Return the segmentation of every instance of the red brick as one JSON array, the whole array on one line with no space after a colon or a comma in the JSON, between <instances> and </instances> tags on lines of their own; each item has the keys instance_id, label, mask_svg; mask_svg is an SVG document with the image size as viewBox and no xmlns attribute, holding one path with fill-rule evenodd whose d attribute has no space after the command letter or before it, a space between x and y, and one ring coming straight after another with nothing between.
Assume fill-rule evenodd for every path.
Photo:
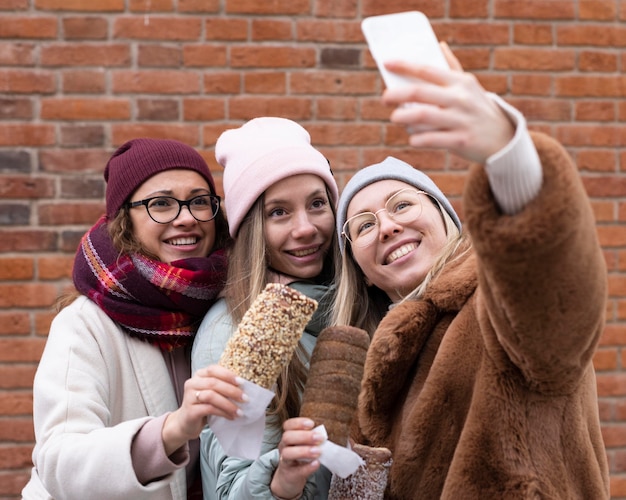
<instances>
[{"instance_id":1,"label":"red brick","mask_svg":"<svg viewBox=\"0 0 626 500\"><path fill-rule=\"evenodd\" d=\"M314 15L318 17L325 18L339 19L342 18L351 18L356 16L359 2L356 0L317 0L313 3L315 8Z\"/></svg>"},{"instance_id":2,"label":"red brick","mask_svg":"<svg viewBox=\"0 0 626 500\"><path fill-rule=\"evenodd\" d=\"M134 94L138 93L159 94L184 94L197 93L200 88L200 76L196 74L183 72L174 70L169 71L165 70L146 70L142 71L117 71L113 73L112 85L114 93L129 93Z\"/></svg>"},{"instance_id":3,"label":"red brick","mask_svg":"<svg viewBox=\"0 0 626 500\"><path fill-rule=\"evenodd\" d=\"M124 10L124 6L125 0L98 0L97 2L93 2L82 0L34 0L34 4L37 9L45 11L47 10L58 11L111 12L120 12Z\"/></svg>"},{"instance_id":4,"label":"red brick","mask_svg":"<svg viewBox=\"0 0 626 500\"><path fill-rule=\"evenodd\" d=\"M626 27L617 25L595 24L567 24L556 27L557 39L557 43L562 46L572 45L576 46L583 45L595 47L608 47L610 48L626 46Z\"/></svg>"},{"instance_id":5,"label":"red brick","mask_svg":"<svg viewBox=\"0 0 626 500\"><path fill-rule=\"evenodd\" d=\"M138 50L138 65L142 67L160 67L179 68L182 62L182 51L180 47L164 46L147 44L145 45L141 45Z\"/></svg>"},{"instance_id":6,"label":"red brick","mask_svg":"<svg viewBox=\"0 0 626 500\"><path fill-rule=\"evenodd\" d=\"M221 120L225 118L225 100L222 98L188 98L183 101L183 117L186 122L195 121L206 121Z\"/></svg>"},{"instance_id":7,"label":"red brick","mask_svg":"<svg viewBox=\"0 0 626 500\"><path fill-rule=\"evenodd\" d=\"M616 118L616 110L614 102L610 101L580 101L576 103L575 110L575 118L579 121L614 121Z\"/></svg>"},{"instance_id":8,"label":"red brick","mask_svg":"<svg viewBox=\"0 0 626 500\"><path fill-rule=\"evenodd\" d=\"M591 150L583 150L576 153L576 163L579 170L583 171L600 172L615 172L617 169L617 161L616 152L613 150L600 150L595 149Z\"/></svg>"},{"instance_id":9,"label":"red brick","mask_svg":"<svg viewBox=\"0 0 626 500\"><path fill-rule=\"evenodd\" d=\"M0 284L0 308L7 308L18 307L23 308L48 307L54 303L58 292L56 286L47 284L26 283L24 284Z\"/></svg>"},{"instance_id":10,"label":"red brick","mask_svg":"<svg viewBox=\"0 0 626 500\"><path fill-rule=\"evenodd\" d=\"M553 42L553 29L551 25L535 24L525 24L515 24L513 27L513 36L514 42L521 44L534 45L551 45Z\"/></svg>"},{"instance_id":11,"label":"red brick","mask_svg":"<svg viewBox=\"0 0 626 500\"><path fill-rule=\"evenodd\" d=\"M53 149L47 149L41 151L39 158L40 167L44 172L55 173L102 173L109 158L110 158L112 151L107 151L100 149L85 149L75 150Z\"/></svg>"},{"instance_id":12,"label":"red brick","mask_svg":"<svg viewBox=\"0 0 626 500\"><path fill-rule=\"evenodd\" d=\"M593 363L594 363L594 367L597 372L604 371L612 371L618 369L618 354L616 349L610 348L606 348L604 349L599 349L594 356Z\"/></svg>"},{"instance_id":13,"label":"red brick","mask_svg":"<svg viewBox=\"0 0 626 500\"><path fill-rule=\"evenodd\" d=\"M293 46L276 46L254 45L249 45L245 46L233 46L231 49L231 64L233 68L259 67L261 68L274 67L278 68L283 67L292 67L299 68L314 67L316 60L316 53L314 48L300 48Z\"/></svg>"},{"instance_id":14,"label":"red brick","mask_svg":"<svg viewBox=\"0 0 626 500\"><path fill-rule=\"evenodd\" d=\"M551 0L547 2L544 0L496 0L494 4L494 12L496 18L537 19L573 20L576 14L576 4L568 0Z\"/></svg>"},{"instance_id":15,"label":"red brick","mask_svg":"<svg viewBox=\"0 0 626 500\"><path fill-rule=\"evenodd\" d=\"M233 18L210 18L205 21L205 38L208 40L239 41L244 41L248 39L249 31L249 21L245 19Z\"/></svg>"},{"instance_id":16,"label":"red brick","mask_svg":"<svg viewBox=\"0 0 626 500\"><path fill-rule=\"evenodd\" d=\"M326 120L356 120L358 111L358 105L357 101L351 98L326 98L320 97L317 101L317 106L316 115L317 119Z\"/></svg>"},{"instance_id":17,"label":"red brick","mask_svg":"<svg viewBox=\"0 0 626 500\"><path fill-rule=\"evenodd\" d=\"M287 84L287 75L285 72L277 71L267 72L264 71L260 72L255 72L244 75L244 92L252 94L283 94L286 92Z\"/></svg>"},{"instance_id":18,"label":"red brick","mask_svg":"<svg viewBox=\"0 0 626 500\"><path fill-rule=\"evenodd\" d=\"M14 442L30 442L34 441L34 432L32 419L27 417L26 418L13 417L9 418L3 419L3 424L0 428L0 440ZM32 371L35 368L33 364Z\"/></svg>"},{"instance_id":19,"label":"red brick","mask_svg":"<svg viewBox=\"0 0 626 500\"><path fill-rule=\"evenodd\" d=\"M399 12L407 10L407 0L388 0L384 2L377 0L361 0L361 15L364 17ZM445 15L445 3L438 0L420 0L417 9L423 12L431 19L435 19Z\"/></svg>"},{"instance_id":20,"label":"red brick","mask_svg":"<svg viewBox=\"0 0 626 500\"><path fill-rule=\"evenodd\" d=\"M38 277L42 280L48 280L71 279L74 260L74 255L68 256L56 254L56 255L48 257L44 256L37 259Z\"/></svg>"},{"instance_id":21,"label":"red brick","mask_svg":"<svg viewBox=\"0 0 626 500\"><path fill-rule=\"evenodd\" d=\"M130 0L129 6L129 10L132 12L144 13L149 12L170 12L174 10L173 0Z\"/></svg>"},{"instance_id":22,"label":"red brick","mask_svg":"<svg viewBox=\"0 0 626 500\"><path fill-rule=\"evenodd\" d=\"M617 4L612 0L581 0L579 3L579 18L582 20L605 20L612 21L615 19L617 12Z\"/></svg>"},{"instance_id":23,"label":"red brick","mask_svg":"<svg viewBox=\"0 0 626 500\"><path fill-rule=\"evenodd\" d=\"M568 50L543 49L507 48L496 48L494 51L494 68L501 70L522 70L545 71L560 71L571 70L575 67L576 57L575 52Z\"/></svg>"},{"instance_id":24,"label":"red brick","mask_svg":"<svg viewBox=\"0 0 626 500\"><path fill-rule=\"evenodd\" d=\"M4 42L0 44L0 66L33 66L35 59L35 51L36 47L34 44L26 43L16 43Z\"/></svg>"},{"instance_id":25,"label":"red brick","mask_svg":"<svg viewBox=\"0 0 626 500\"><path fill-rule=\"evenodd\" d=\"M348 145L352 144L369 145L374 145L380 143L381 136L380 131L380 126L376 125L347 123L341 124L332 122L328 123L316 122L306 126L311 136L312 143L320 145Z\"/></svg>"},{"instance_id":26,"label":"red brick","mask_svg":"<svg viewBox=\"0 0 626 500\"><path fill-rule=\"evenodd\" d=\"M436 24L432 27L440 41L445 41L451 45L455 44L468 45L494 45L507 44L510 38L510 33L508 24L496 22L490 23L489 29L477 29L476 23L468 23L456 22L447 24Z\"/></svg>"},{"instance_id":27,"label":"red brick","mask_svg":"<svg viewBox=\"0 0 626 500\"><path fill-rule=\"evenodd\" d=\"M4 495L14 495L13 497L5 497L10 500L23 498L19 494L30 478L31 474L29 470L11 472L10 474L6 474L0 475L0 491Z\"/></svg>"},{"instance_id":28,"label":"red brick","mask_svg":"<svg viewBox=\"0 0 626 500\"><path fill-rule=\"evenodd\" d=\"M0 312L0 335L12 336L19 335L27 335L31 333L31 325L30 316L26 313L8 311L10 312Z\"/></svg>"},{"instance_id":29,"label":"red brick","mask_svg":"<svg viewBox=\"0 0 626 500\"><path fill-rule=\"evenodd\" d=\"M229 103L229 116L231 119L248 120L260 116L282 116L297 121L310 119L312 115L312 107L311 100L307 98L295 97L269 97L265 98L261 97L248 97L245 96L232 98Z\"/></svg>"},{"instance_id":30,"label":"red brick","mask_svg":"<svg viewBox=\"0 0 626 500\"><path fill-rule=\"evenodd\" d=\"M530 95L545 96L551 91L553 80L552 76L548 75L530 73L532 74L517 74L512 76L511 83L511 92L516 95Z\"/></svg>"},{"instance_id":31,"label":"red brick","mask_svg":"<svg viewBox=\"0 0 626 500\"><path fill-rule=\"evenodd\" d=\"M39 362L45 343L45 339L12 339L0 338L0 362ZM0 402L0 408L4 407ZM23 401L24 397L19 400ZM0 413L5 413L1 411Z\"/></svg>"},{"instance_id":32,"label":"red brick","mask_svg":"<svg viewBox=\"0 0 626 500\"><path fill-rule=\"evenodd\" d=\"M52 16L48 16L26 17L22 15L17 16L4 14L0 19L0 38L15 39L52 39L57 37L57 19Z\"/></svg>"},{"instance_id":33,"label":"red brick","mask_svg":"<svg viewBox=\"0 0 626 500\"><path fill-rule=\"evenodd\" d=\"M0 186L0 198L7 199L25 199L49 198L55 195L55 187L53 179L37 178L30 176L0 176L1 183Z\"/></svg>"},{"instance_id":34,"label":"red brick","mask_svg":"<svg viewBox=\"0 0 626 500\"><path fill-rule=\"evenodd\" d=\"M106 88L105 74L101 69L93 70L86 70L78 69L65 71L61 74L62 80L62 88L65 93L96 94L101 94L105 92Z\"/></svg>"},{"instance_id":35,"label":"red brick","mask_svg":"<svg viewBox=\"0 0 626 500\"><path fill-rule=\"evenodd\" d=\"M209 94L235 94L241 92L241 75L239 72L221 71L210 71L205 73L203 80L203 92Z\"/></svg>"},{"instance_id":36,"label":"red brick","mask_svg":"<svg viewBox=\"0 0 626 500\"><path fill-rule=\"evenodd\" d=\"M75 120L79 121L98 120L128 120L130 117L130 102L126 99L81 98L52 98L52 99L41 99L41 117L46 120Z\"/></svg>"},{"instance_id":37,"label":"red brick","mask_svg":"<svg viewBox=\"0 0 626 500\"><path fill-rule=\"evenodd\" d=\"M229 14L255 14L288 15L306 14L310 13L308 0L275 0L271 2L259 2L255 0L225 0L225 12Z\"/></svg>"},{"instance_id":38,"label":"red brick","mask_svg":"<svg viewBox=\"0 0 626 500\"><path fill-rule=\"evenodd\" d=\"M41 252L54 251L57 249L56 243L57 235L55 231L47 231L35 229L22 230L0 229L0 252L22 252L43 251Z\"/></svg>"},{"instance_id":39,"label":"red brick","mask_svg":"<svg viewBox=\"0 0 626 500\"><path fill-rule=\"evenodd\" d=\"M112 143L118 146L130 139L137 137L147 137L178 140L191 145L196 145L199 137L197 126L183 124L179 125L175 124L151 124L147 123L141 124L128 124L112 125L111 130Z\"/></svg>"},{"instance_id":40,"label":"red brick","mask_svg":"<svg viewBox=\"0 0 626 500\"><path fill-rule=\"evenodd\" d=\"M44 226L59 225L90 225L100 217L104 211L103 203L87 203L83 201L75 203L57 203L53 204L47 203L41 203L38 209L38 214L40 225Z\"/></svg>"},{"instance_id":41,"label":"red brick","mask_svg":"<svg viewBox=\"0 0 626 500\"><path fill-rule=\"evenodd\" d=\"M94 44L73 43L69 44L52 44L41 46L41 64L45 67L64 67L93 66L97 61L97 65L101 67L109 67L128 66L130 63L130 50L128 45L124 44Z\"/></svg>"},{"instance_id":42,"label":"red brick","mask_svg":"<svg viewBox=\"0 0 626 500\"><path fill-rule=\"evenodd\" d=\"M219 11L220 7L220 0L178 0L178 11L188 13L215 13Z\"/></svg>"},{"instance_id":43,"label":"red brick","mask_svg":"<svg viewBox=\"0 0 626 500\"><path fill-rule=\"evenodd\" d=\"M616 54L594 51L582 51L579 55L578 67L581 71L590 72L614 72L618 70L618 59Z\"/></svg>"},{"instance_id":44,"label":"red brick","mask_svg":"<svg viewBox=\"0 0 626 500\"><path fill-rule=\"evenodd\" d=\"M483 18L487 17L489 13L489 4L488 0L450 0L449 15L454 18L477 18L475 17Z\"/></svg>"},{"instance_id":45,"label":"red brick","mask_svg":"<svg viewBox=\"0 0 626 500\"><path fill-rule=\"evenodd\" d=\"M29 8L30 0L0 0L0 10L11 11L26 10Z\"/></svg>"},{"instance_id":46,"label":"red brick","mask_svg":"<svg viewBox=\"0 0 626 500\"><path fill-rule=\"evenodd\" d=\"M0 257L0 280L4 281L25 280L32 279L34 276L34 262L32 258L28 257Z\"/></svg>"},{"instance_id":47,"label":"red brick","mask_svg":"<svg viewBox=\"0 0 626 500\"><path fill-rule=\"evenodd\" d=\"M108 34L108 22L106 18L102 17L83 17L85 16L75 17L70 17L62 18L64 38L68 40L82 39L85 40L103 40L107 38Z\"/></svg>"},{"instance_id":48,"label":"red brick","mask_svg":"<svg viewBox=\"0 0 626 500\"><path fill-rule=\"evenodd\" d=\"M33 93L48 94L54 92L55 88L55 83L54 74L48 71L28 70L9 70L0 70L0 92L9 92L17 94L35 94Z\"/></svg>"},{"instance_id":49,"label":"red brick","mask_svg":"<svg viewBox=\"0 0 626 500\"><path fill-rule=\"evenodd\" d=\"M113 26L113 38L120 39L174 41L196 41L200 40L202 23L201 19L192 17L181 18L169 17L165 18L154 16L147 15L143 16L123 17L115 19Z\"/></svg>"},{"instance_id":50,"label":"red brick","mask_svg":"<svg viewBox=\"0 0 626 500\"><path fill-rule=\"evenodd\" d=\"M318 43L322 42L343 43L362 43L364 39L361 31L360 24L352 21L320 20L302 19L297 21L296 26L296 38L300 41L309 41Z\"/></svg>"},{"instance_id":51,"label":"red brick","mask_svg":"<svg viewBox=\"0 0 626 500\"><path fill-rule=\"evenodd\" d=\"M226 46L216 45L209 45L204 44L200 45L188 45L183 48L183 63L185 67L198 67L202 68L217 67L224 67L227 63L227 50Z\"/></svg>"},{"instance_id":52,"label":"red brick","mask_svg":"<svg viewBox=\"0 0 626 500\"><path fill-rule=\"evenodd\" d=\"M360 72L346 71L326 71L318 70L313 72L298 72L291 75L291 82L290 86L292 93L299 94L330 94L339 95L343 94L352 96L362 94L379 93L379 76L377 72L362 74Z\"/></svg>"},{"instance_id":53,"label":"red brick","mask_svg":"<svg viewBox=\"0 0 626 500\"><path fill-rule=\"evenodd\" d=\"M44 146L54 144L55 138L54 127L50 125L38 124L4 124L0 123L0 146Z\"/></svg>"},{"instance_id":54,"label":"red brick","mask_svg":"<svg viewBox=\"0 0 626 500\"><path fill-rule=\"evenodd\" d=\"M251 39L255 41L282 40L280 41L293 40L294 29L292 21L278 20L256 19L252 21L251 28Z\"/></svg>"}]
</instances>

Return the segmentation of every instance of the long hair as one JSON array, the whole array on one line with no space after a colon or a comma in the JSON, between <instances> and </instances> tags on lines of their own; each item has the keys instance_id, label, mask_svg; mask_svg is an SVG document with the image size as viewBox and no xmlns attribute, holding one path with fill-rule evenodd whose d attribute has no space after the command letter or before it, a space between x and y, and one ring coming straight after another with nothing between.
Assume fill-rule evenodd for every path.
<instances>
[{"instance_id":1,"label":"long hair","mask_svg":"<svg viewBox=\"0 0 626 500\"><path fill-rule=\"evenodd\" d=\"M367 278L356 262L352 250L351 244L346 238L344 252L341 260L342 264L335 277L337 285L336 295L332 315L332 324L356 326L365 330L372 336L378 325L386 313L392 301L382 290L375 286L367 284ZM420 297L433 278L441 269L458 247L462 239L460 231L448 213L441 206L435 198L427 196L439 210L443 221L447 238L435 263L423 281L402 300Z\"/></svg>"},{"instance_id":2,"label":"long hair","mask_svg":"<svg viewBox=\"0 0 626 500\"><path fill-rule=\"evenodd\" d=\"M268 251L265 236L264 195L261 195L253 205L242 221L235 239L229 250L229 264L228 277L224 292L228 310L234 325L238 324L255 299L270 281L270 270L267 263ZM280 426L285 420L299 415L301 395L306 381L308 356L300 344L290 362L282 371L278 378L275 396L267 412ZM338 246L335 234L333 230L333 240L324 262L324 268L319 278L321 282L331 281L334 271L334 260L338 254ZM334 214L334 207L330 204ZM331 199L327 191L327 196Z\"/></svg>"}]
</instances>

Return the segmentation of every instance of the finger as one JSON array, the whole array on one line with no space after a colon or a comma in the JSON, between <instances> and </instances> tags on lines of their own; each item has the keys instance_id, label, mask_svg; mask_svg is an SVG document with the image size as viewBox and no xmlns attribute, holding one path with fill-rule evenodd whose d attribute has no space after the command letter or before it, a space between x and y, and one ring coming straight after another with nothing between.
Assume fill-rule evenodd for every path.
<instances>
[{"instance_id":1,"label":"finger","mask_svg":"<svg viewBox=\"0 0 626 500\"><path fill-rule=\"evenodd\" d=\"M309 430L313 429L315 424L312 419L301 417L295 417L286 420L283 424L283 431L296 430Z\"/></svg>"},{"instance_id":2,"label":"finger","mask_svg":"<svg viewBox=\"0 0 626 500\"><path fill-rule=\"evenodd\" d=\"M461 64L448 45L445 41L441 41L440 46L445 58L449 65L451 69L458 71L464 71Z\"/></svg>"},{"instance_id":3,"label":"finger","mask_svg":"<svg viewBox=\"0 0 626 500\"><path fill-rule=\"evenodd\" d=\"M195 373L202 377L213 377L218 378L224 381L233 385L242 385L243 380L230 370L220 365L215 364L200 369Z\"/></svg>"}]
</instances>

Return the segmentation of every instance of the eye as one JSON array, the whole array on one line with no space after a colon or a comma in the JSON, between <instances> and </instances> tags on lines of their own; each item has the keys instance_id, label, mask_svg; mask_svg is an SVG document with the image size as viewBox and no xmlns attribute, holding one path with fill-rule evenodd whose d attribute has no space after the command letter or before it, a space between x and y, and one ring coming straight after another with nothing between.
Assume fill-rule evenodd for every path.
<instances>
[{"instance_id":1,"label":"eye","mask_svg":"<svg viewBox=\"0 0 626 500\"><path fill-rule=\"evenodd\" d=\"M190 204L197 207L207 207L211 205L210 198L209 196L199 196L190 200Z\"/></svg>"},{"instance_id":2,"label":"eye","mask_svg":"<svg viewBox=\"0 0 626 500\"><path fill-rule=\"evenodd\" d=\"M153 198L149 203L148 208L153 209L161 210L165 210L171 208L178 203L172 198L168 197L159 197L157 198Z\"/></svg>"},{"instance_id":3,"label":"eye","mask_svg":"<svg viewBox=\"0 0 626 500\"><path fill-rule=\"evenodd\" d=\"M409 201L399 201L394 204L392 211L392 213L396 213L404 211L410 209L410 208L415 205L411 202Z\"/></svg>"},{"instance_id":4,"label":"eye","mask_svg":"<svg viewBox=\"0 0 626 500\"><path fill-rule=\"evenodd\" d=\"M283 216L287 214L287 211L282 208L275 208L271 210L270 210L268 214L268 217L279 217Z\"/></svg>"},{"instance_id":5,"label":"eye","mask_svg":"<svg viewBox=\"0 0 626 500\"><path fill-rule=\"evenodd\" d=\"M319 198L321 199L316 199L311 203L311 207L314 209L323 209L328 205L328 201L327 199Z\"/></svg>"}]
</instances>

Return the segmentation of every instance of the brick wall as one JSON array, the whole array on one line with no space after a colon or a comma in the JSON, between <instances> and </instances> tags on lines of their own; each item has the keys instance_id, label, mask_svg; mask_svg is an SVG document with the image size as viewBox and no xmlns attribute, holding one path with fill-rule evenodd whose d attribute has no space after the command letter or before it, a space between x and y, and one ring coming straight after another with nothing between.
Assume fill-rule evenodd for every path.
<instances>
[{"instance_id":1,"label":"brick wall","mask_svg":"<svg viewBox=\"0 0 626 500\"><path fill-rule=\"evenodd\" d=\"M31 383L53 313L51 306L56 296L68 286L73 254L80 236L103 210L103 166L114 147L135 136L171 137L185 142L199 149L222 181L212 151L217 136L223 130L260 115L282 115L302 123L311 133L313 141L330 159L341 186L356 167L378 161L390 153L428 170L457 206L467 164L438 151L414 151L406 147L405 131L388 123L389 110L378 103L382 85L361 36L359 23L363 16L403 10L422 10L429 16L439 37L448 41L466 69L475 73L486 88L503 96L525 113L533 129L541 129L561 140L577 162L596 213L598 231L610 272L608 322L595 362L598 373L599 406L610 465L613 499L626 497L626 225L626 0L271 0L0 0L0 498L16 498L27 479L33 442L31 415Z\"/></svg>"}]
</instances>

